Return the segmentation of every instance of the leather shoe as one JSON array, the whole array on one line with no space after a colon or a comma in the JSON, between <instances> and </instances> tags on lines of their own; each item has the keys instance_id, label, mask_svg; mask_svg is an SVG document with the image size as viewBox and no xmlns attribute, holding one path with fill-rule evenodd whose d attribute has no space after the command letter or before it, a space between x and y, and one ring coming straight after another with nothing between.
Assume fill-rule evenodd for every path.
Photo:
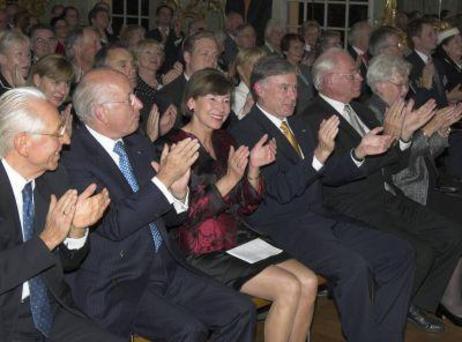
<instances>
[{"instance_id":1,"label":"leather shoe","mask_svg":"<svg viewBox=\"0 0 462 342\"><path fill-rule=\"evenodd\" d=\"M441 320L437 318L432 316L421 309L411 304L409 308L408 315L407 317L409 322L410 322L418 328L431 333L442 333L445 329L444 324Z\"/></svg>"},{"instance_id":2,"label":"leather shoe","mask_svg":"<svg viewBox=\"0 0 462 342\"><path fill-rule=\"evenodd\" d=\"M436 314L439 318L443 318L444 317L451 321L454 325L461 327L462 325L462 317L457 316L451 313L444 305L440 304L437 309Z\"/></svg>"}]
</instances>

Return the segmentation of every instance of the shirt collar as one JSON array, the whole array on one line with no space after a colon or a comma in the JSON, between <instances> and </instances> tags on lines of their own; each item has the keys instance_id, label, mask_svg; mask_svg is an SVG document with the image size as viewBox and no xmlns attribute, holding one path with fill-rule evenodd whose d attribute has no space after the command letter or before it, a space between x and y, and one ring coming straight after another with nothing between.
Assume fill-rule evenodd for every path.
<instances>
[{"instance_id":1,"label":"shirt collar","mask_svg":"<svg viewBox=\"0 0 462 342\"><path fill-rule=\"evenodd\" d=\"M414 50L423 61L426 65L427 64L430 57L426 54L424 54L424 53L417 50Z\"/></svg>"},{"instance_id":2,"label":"shirt collar","mask_svg":"<svg viewBox=\"0 0 462 342\"><path fill-rule=\"evenodd\" d=\"M105 136L89 127L88 125L85 125L89 132L100 144L111 156L114 152L114 149L115 145L118 141L122 141L122 139L119 139L115 140L111 138Z\"/></svg>"},{"instance_id":3,"label":"shirt collar","mask_svg":"<svg viewBox=\"0 0 462 342\"><path fill-rule=\"evenodd\" d=\"M319 93L319 96L323 99L330 105L340 114L343 116L344 109L346 104L342 102L331 98L321 93Z\"/></svg>"},{"instance_id":4,"label":"shirt collar","mask_svg":"<svg viewBox=\"0 0 462 342\"><path fill-rule=\"evenodd\" d=\"M19 195L21 199L22 197L22 191L23 189L26 184L30 181L32 182L32 189L36 188L35 187L35 179L29 180L25 178L11 166L10 166L6 160L2 158L1 161L4 167L6 173L8 177L16 199Z\"/></svg>"},{"instance_id":5,"label":"shirt collar","mask_svg":"<svg viewBox=\"0 0 462 342\"><path fill-rule=\"evenodd\" d=\"M366 53L362 50L353 45L352 46L353 50L359 55L362 56Z\"/></svg>"},{"instance_id":6,"label":"shirt collar","mask_svg":"<svg viewBox=\"0 0 462 342\"><path fill-rule=\"evenodd\" d=\"M271 114L266 111L257 103L256 105L267 118L280 130L280 125L281 127L282 122L287 122L287 119L282 120L274 115Z\"/></svg>"}]
</instances>

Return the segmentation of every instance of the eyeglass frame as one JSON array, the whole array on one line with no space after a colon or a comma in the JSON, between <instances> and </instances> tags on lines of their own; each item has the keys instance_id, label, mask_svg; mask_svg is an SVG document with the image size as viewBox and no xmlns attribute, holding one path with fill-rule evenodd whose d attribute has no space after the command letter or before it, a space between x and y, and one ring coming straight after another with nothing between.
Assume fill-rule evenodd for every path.
<instances>
[{"instance_id":1,"label":"eyeglass frame","mask_svg":"<svg viewBox=\"0 0 462 342\"><path fill-rule=\"evenodd\" d=\"M353 81L357 75L361 77L361 72L359 68L358 68L352 73L338 73L334 72L330 73L333 75L337 75L345 78L346 79L350 81ZM347 77L344 76L349 76Z\"/></svg>"},{"instance_id":2,"label":"eyeglass frame","mask_svg":"<svg viewBox=\"0 0 462 342\"><path fill-rule=\"evenodd\" d=\"M128 98L124 101L107 101L100 103L99 104L99 105L112 104L126 104L132 107L134 107L136 103L136 101L140 101L134 92L128 94Z\"/></svg>"},{"instance_id":3,"label":"eyeglass frame","mask_svg":"<svg viewBox=\"0 0 462 342\"><path fill-rule=\"evenodd\" d=\"M72 113L71 115L69 110L63 117L60 124L58 128L58 132L56 133L36 132L23 132L25 133L33 135L38 135L49 136L54 137L60 139L64 137L67 131L68 126L71 124L72 120Z\"/></svg>"}]
</instances>

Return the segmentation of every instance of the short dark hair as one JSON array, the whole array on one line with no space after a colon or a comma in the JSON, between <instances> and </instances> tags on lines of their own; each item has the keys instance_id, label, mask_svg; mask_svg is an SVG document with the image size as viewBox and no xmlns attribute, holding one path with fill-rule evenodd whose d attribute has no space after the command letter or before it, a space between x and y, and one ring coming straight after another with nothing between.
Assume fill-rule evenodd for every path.
<instances>
[{"instance_id":1,"label":"short dark hair","mask_svg":"<svg viewBox=\"0 0 462 342\"><path fill-rule=\"evenodd\" d=\"M408 36L411 40L413 36L414 37L417 37L421 35L422 31L424 25L428 25L433 26L433 22L427 19L421 18L413 20L409 23L407 29Z\"/></svg>"},{"instance_id":2,"label":"short dark hair","mask_svg":"<svg viewBox=\"0 0 462 342\"><path fill-rule=\"evenodd\" d=\"M39 23L34 25L30 28L30 31L29 35L32 39L32 37L36 31L41 30L46 30L50 31L54 33L53 29L49 26L44 24Z\"/></svg>"},{"instance_id":3,"label":"short dark hair","mask_svg":"<svg viewBox=\"0 0 462 342\"><path fill-rule=\"evenodd\" d=\"M188 36L184 41L182 47L183 54L185 52L191 53L193 49L195 44L198 40L205 39L210 39L214 41L216 41L215 35L212 31L204 30L205 31L200 31Z\"/></svg>"},{"instance_id":4,"label":"short dark hair","mask_svg":"<svg viewBox=\"0 0 462 342\"><path fill-rule=\"evenodd\" d=\"M369 51L372 56L378 55L383 49L387 47L387 41L388 37L394 35L399 36L400 32L397 28L390 26L382 26L372 31L369 41Z\"/></svg>"},{"instance_id":5,"label":"short dark hair","mask_svg":"<svg viewBox=\"0 0 462 342\"><path fill-rule=\"evenodd\" d=\"M92 25L92 20L95 19L98 14L99 13L103 12L107 14L109 17L109 12L106 8L97 6L96 6L92 8L88 14L88 21L89 25Z\"/></svg>"},{"instance_id":6,"label":"short dark hair","mask_svg":"<svg viewBox=\"0 0 462 342\"><path fill-rule=\"evenodd\" d=\"M294 33L286 33L281 40L281 52L283 52L283 53L288 51L292 42L298 41L303 43L304 45L305 43L305 41L301 35Z\"/></svg>"},{"instance_id":7,"label":"short dark hair","mask_svg":"<svg viewBox=\"0 0 462 342\"><path fill-rule=\"evenodd\" d=\"M117 49L123 49L131 53L129 49L123 43L119 42L113 42L103 47L96 53L94 63L94 67L97 68L108 66L106 63L107 63L107 58L110 51Z\"/></svg>"},{"instance_id":8,"label":"short dark hair","mask_svg":"<svg viewBox=\"0 0 462 342\"><path fill-rule=\"evenodd\" d=\"M269 77L276 76L293 73L297 73L295 67L286 60L278 56L269 55L271 56L262 57L255 65L252 72L250 80L252 94L256 97L256 95L254 92L254 87L256 83Z\"/></svg>"},{"instance_id":9,"label":"short dark hair","mask_svg":"<svg viewBox=\"0 0 462 342\"><path fill-rule=\"evenodd\" d=\"M166 4L162 4L156 8L156 16L158 16L160 12L161 9L165 8L169 9L172 16L174 15L174 9Z\"/></svg>"},{"instance_id":10,"label":"short dark hair","mask_svg":"<svg viewBox=\"0 0 462 342\"><path fill-rule=\"evenodd\" d=\"M221 71L211 68L206 68L194 73L189 80L184 91L181 106L182 114L189 117L193 115L187 106L188 99L196 99L203 96L210 95L231 95L234 88L233 84Z\"/></svg>"}]
</instances>

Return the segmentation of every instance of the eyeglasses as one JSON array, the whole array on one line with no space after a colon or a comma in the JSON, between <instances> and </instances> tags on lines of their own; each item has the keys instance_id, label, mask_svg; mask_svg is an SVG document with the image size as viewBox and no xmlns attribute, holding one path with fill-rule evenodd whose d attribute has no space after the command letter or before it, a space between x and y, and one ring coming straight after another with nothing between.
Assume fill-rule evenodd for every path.
<instances>
[{"instance_id":1,"label":"eyeglasses","mask_svg":"<svg viewBox=\"0 0 462 342\"><path fill-rule=\"evenodd\" d=\"M407 88L405 89L409 88L409 82L400 82L400 83L392 81L393 80L390 80L386 81L394 85L399 88Z\"/></svg>"},{"instance_id":2,"label":"eyeglasses","mask_svg":"<svg viewBox=\"0 0 462 342\"><path fill-rule=\"evenodd\" d=\"M137 101L139 101L135 94L134 93L130 93L129 95L128 93L128 98L124 101L108 101L100 103L101 105L110 104L126 104L132 107L134 107Z\"/></svg>"},{"instance_id":3,"label":"eyeglasses","mask_svg":"<svg viewBox=\"0 0 462 342\"><path fill-rule=\"evenodd\" d=\"M57 39L55 37L51 37L49 38L45 38L47 39L41 38L36 38L35 41L36 43L41 44L52 44L56 43Z\"/></svg>"},{"instance_id":4,"label":"eyeglasses","mask_svg":"<svg viewBox=\"0 0 462 342\"><path fill-rule=\"evenodd\" d=\"M69 111L65 111L65 113L63 117L62 118L61 123L57 130L58 131L53 133L39 132L26 132L26 133L34 135L40 135L54 137L60 139L64 137L67 132L70 137L71 133L70 129L72 126L72 118L73 118Z\"/></svg>"},{"instance_id":5,"label":"eyeglasses","mask_svg":"<svg viewBox=\"0 0 462 342\"><path fill-rule=\"evenodd\" d=\"M356 76L360 76L360 72L358 68L351 73L333 73L331 74L337 75L343 77L348 80L351 81L353 81L354 80Z\"/></svg>"}]
</instances>

